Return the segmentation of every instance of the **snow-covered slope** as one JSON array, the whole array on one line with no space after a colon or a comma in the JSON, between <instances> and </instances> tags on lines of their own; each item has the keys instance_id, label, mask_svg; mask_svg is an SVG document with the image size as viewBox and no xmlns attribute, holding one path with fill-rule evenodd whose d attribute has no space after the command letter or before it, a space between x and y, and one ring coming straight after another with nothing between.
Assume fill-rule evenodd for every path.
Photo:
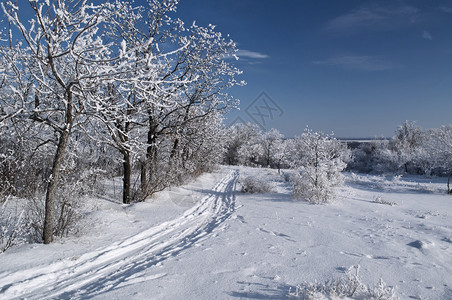
<instances>
[{"instance_id":1,"label":"snow-covered slope","mask_svg":"<svg viewBox=\"0 0 452 300\"><path fill-rule=\"evenodd\" d=\"M85 235L48 246L40 245L22 246L0 255L0 299L24 298L31 299L236 299L284 299L296 285L340 277L349 267L359 265L363 283L374 286L381 277L390 286L395 286L397 295L402 299L452 299L452 198L442 193L445 184L439 180L433 183L422 178L396 179L368 176L347 175L346 185L341 189L335 203L327 205L311 205L291 198L291 187L275 170L225 167L213 174L206 174L189 185L163 192L155 199L142 203L126 206L103 199L93 199L96 209L88 216L92 226L85 229ZM239 173L241 177L260 175L273 184L273 192L265 194L241 194Z\"/></svg>"}]
</instances>

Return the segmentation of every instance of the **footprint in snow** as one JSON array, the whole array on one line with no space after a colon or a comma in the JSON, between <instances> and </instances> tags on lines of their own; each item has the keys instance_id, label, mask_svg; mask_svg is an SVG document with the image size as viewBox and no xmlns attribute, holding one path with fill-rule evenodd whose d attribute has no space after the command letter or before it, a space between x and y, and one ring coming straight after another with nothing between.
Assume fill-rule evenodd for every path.
<instances>
[{"instance_id":1,"label":"footprint in snow","mask_svg":"<svg viewBox=\"0 0 452 300\"><path fill-rule=\"evenodd\" d=\"M239 215L237 215L236 218L237 219L243 224L246 223L246 222L243 216Z\"/></svg>"},{"instance_id":2,"label":"footprint in snow","mask_svg":"<svg viewBox=\"0 0 452 300\"><path fill-rule=\"evenodd\" d=\"M422 251L422 250L430 247L434 245L433 244L432 242L426 242L418 240L411 242L407 244L407 245L418 249Z\"/></svg>"},{"instance_id":3,"label":"footprint in snow","mask_svg":"<svg viewBox=\"0 0 452 300\"><path fill-rule=\"evenodd\" d=\"M450 243L452 243L452 239L448 237L444 237L442 240L442 241Z\"/></svg>"},{"instance_id":4,"label":"footprint in snow","mask_svg":"<svg viewBox=\"0 0 452 300\"><path fill-rule=\"evenodd\" d=\"M267 233L274 236L280 237L292 242L296 242L295 240L291 239L291 237L290 236L283 233L280 233L272 231L267 230L263 228L260 227L256 229L259 230L262 232Z\"/></svg>"}]
</instances>

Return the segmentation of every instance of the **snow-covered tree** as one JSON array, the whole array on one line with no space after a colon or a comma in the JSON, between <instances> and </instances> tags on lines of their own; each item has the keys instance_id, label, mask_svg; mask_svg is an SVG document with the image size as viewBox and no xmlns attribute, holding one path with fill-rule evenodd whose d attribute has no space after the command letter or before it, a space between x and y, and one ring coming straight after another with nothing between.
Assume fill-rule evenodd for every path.
<instances>
[{"instance_id":1,"label":"snow-covered tree","mask_svg":"<svg viewBox=\"0 0 452 300\"><path fill-rule=\"evenodd\" d=\"M281 149L277 147L282 144L282 141L284 136L276 129L272 128L272 129L264 133L263 132L262 139L263 157L262 157L264 165L267 167L269 167L275 164L277 163L274 159L274 155L279 151L277 150L282 150Z\"/></svg>"},{"instance_id":2,"label":"snow-covered tree","mask_svg":"<svg viewBox=\"0 0 452 300\"><path fill-rule=\"evenodd\" d=\"M281 168L284 166L288 165L288 161L290 153L290 149L292 148L293 139L283 139L278 142L274 144L271 150L271 154L272 160L274 164L277 169L279 175L281 172Z\"/></svg>"},{"instance_id":3,"label":"snow-covered tree","mask_svg":"<svg viewBox=\"0 0 452 300\"><path fill-rule=\"evenodd\" d=\"M218 159L212 153L212 149L219 149L222 132L222 114L237 103L226 91L230 87L243 84L235 79L242 72L233 65L236 48L235 43L217 32L214 26L201 27L194 23L188 27L179 19L172 16L176 9L178 0L149 0L142 6L135 6L129 1L113 0L100 3L91 3L87 0L58 0L40 1L28 0L26 4L32 16L25 12L11 1L2 2L1 7L11 25L15 27L8 40L0 37L0 125L2 142L11 128L29 128L23 139L33 152L52 153L48 170L44 170L46 202L43 239L46 244L53 240L55 216L55 199L65 174L75 169L75 154L86 153L79 141L88 146L90 155L108 145L116 151L105 151L121 157L123 169L123 203L130 203L137 194L142 200L148 195L170 184L180 183L186 175L195 174ZM141 165L141 195L132 192L132 172ZM17 146L13 141L11 149Z\"/></svg>"},{"instance_id":4,"label":"snow-covered tree","mask_svg":"<svg viewBox=\"0 0 452 300\"><path fill-rule=\"evenodd\" d=\"M261 165L262 159L264 156L263 138L263 134L259 127L254 124L249 123L244 126L242 131L239 136L244 139L243 142L237 150L238 160L241 165L250 166L257 166Z\"/></svg>"},{"instance_id":5,"label":"snow-covered tree","mask_svg":"<svg viewBox=\"0 0 452 300\"><path fill-rule=\"evenodd\" d=\"M73 132L83 127L90 109L105 100L105 93L99 90L103 82L116 78L120 73L130 71L131 67L128 60L122 58L114 48L119 46L113 43L105 28L106 24L119 21L114 19L128 13L123 11L129 7L119 1L94 5L86 1L70 0L66 1L58 0L41 2L29 0L28 4L33 14L30 20L22 21L19 7L10 2L2 3L2 7L10 23L16 27L20 35L12 38L12 42L19 44L20 58L13 61L15 67L21 74L15 85L9 85L14 94L16 107L20 107L21 117L46 126L49 130L48 141L56 146L54 157L46 191L46 208L43 237L45 243L52 243L55 218L55 196L65 155ZM117 61L124 61L117 70Z\"/></svg>"},{"instance_id":6,"label":"snow-covered tree","mask_svg":"<svg viewBox=\"0 0 452 300\"><path fill-rule=\"evenodd\" d=\"M189 157L188 153L193 152L192 146L202 144L202 139L207 132L197 129L204 129L207 123L213 132L217 132L223 126L215 120L221 119L221 115L236 104L234 99L225 92L228 88L242 83L236 82L235 76L242 73L233 66L228 58L236 51L234 42L224 39L221 34L215 31L215 26L200 27L193 23L189 30L187 51L181 51L178 61L183 58L185 62L184 73L189 83L181 86L182 96L177 103L177 108L172 117L173 146L171 152L170 163L175 166L176 153L180 152L179 158L184 169ZM181 137L180 132L188 132Z\"/></svg>"},{"instance_id":7,"label":"snow-covered tree","mask_svg":"<svg viewBox=\"0 0 452 300\"><path fill-rule=\"evenodd\" d=\"M157 51L159 41L153 36L154 24L162 21L162 16L154 10L157 4L164 6L163 2L153 1L150 7L127 7L126 14L120 16L119 20L115 19L107 24L107 29L111 38L115 40L119 48L119 58L112 63L113 68L121 71L111 80L103 80L102 85L102 95L106 100L96 103L97 107L93 107L94 117L105 126L98 127L94 134L104 143L111 145L121 153L123 162L123 203L128 204L138 195L132 192L131 178L134 163L138 158L143 157L147 147L145 133L149 109L170 111L175 109L180 92L176 93L172 87L177 85L182 86L188 82L182 78L164 78L170 64L175 58L176 54L186 48L186 43L178 48L165 51Z\"/></svg>"},{"instance_id":8,"label":"snow-covered tree","mask_svg":"<svg viewBox=\"0 0 452 300\"><path fill-rule=\"evenodd\" d=\"M227 129L225 135L225 146L223 163L230 165L237 165L243 162L243 157L248 155L243 154L243 149L249 147L248 144L255 143L255 137L259 130L257 126L250 123L246 124L241 123L237 123ZM253 142L250 141L253 140Z\"/></svg>"},{"instance_id":9,"label":"snow-covered tree","mask_svg":"<svg viewBox=\"0 0 452 300\"><path fill-rule=\"evenodd\" d=\"M291 166L297 170L297 175L294 180L294 192L296 196L307 200L312 203L327 203L334 195L334 188L338 186L342 183L342 178L341 171L345 168L350 156L350 152L346 145L331 136L318 132L314 132L306 128L304 133L294 141L294 147L291 154Z\"/></svg>"},{"instance_id":10,"label":"snow-covered tree","mask_svg":"<svg viewBox=\"0 0 452 300\"><path fill-rule=\"evenodd\" d=\"M223 162L229 164L240 164L250 166L257 166L278 168L278 172L281 167L286 164L286 160L288 156L290 141L284 140L284 136L276 129L272 129L266 132L262 132L256 124L247 123L249 124L238 123L228 129L225 138L225 149Z\"/></svg>"},{"instance_id":11,"label":"snow-covered tree","mask_svg":"<svg viewBox=\"0 0 452 300\"><path fill-rule=\"evenodd\" d=\"M446 125L436 129L431 129L426 132L426 137L424 147L430 158L433 166L446 170L448 174L448 180L447 187L448 193L452 193L452 189L450 187L450 180L452 176L452 125Z\"/></svg>"},{"instance_id":12,"label":"snow-covered tree","mask_svg":"<svg viewBox=\"0 0 452 300\"><path fill-rule=\"evenodd\" d=\"M143 194L149 194L158 189L164 187L163 183L168 180L163 179L168 172L160 166L162 161L167 161L172 169L180 167L176 160L180 159L183 165L190 151L189 146L193 143L183 143L185 136L181 137L193 123L199 124L202 119L207 122L211 119L210 114L215 115L219 112L223 112L235 105L234 99L229 95L225 93L226 89L243 83L236 81L235 76L241 73L232 63L231 58L237 50L234 42L225 38L211 25L204 27L199 26L194 23L188 27L179 19L172 16L176 9L178 0L168 1L148 1L144 24L137 31L141 33L136 36L127 36L128 39L139 40L143 37L150 41L142 50L144 57L158 61L160 66L152 85L147 85L148 96L142 108L146 115L145 121L147 129L146 138L147 147L142 159L141 182ZM202 136L190 135L191 139L202 139Z\"/></svg>"},{"instance_id":13,"label":"snow-covered tree","mask_svg":"<svg viewBox=\"0 0 452 300\"><path fill-rule=\"evenodd\" d=\"M422 141L422 129L413 122L406 121L397 128L395 137L393 138L392 143L393 150L397 155L397 162L398 166L403 168L404 172L408 173L409 171L408 167L413 161L416 155L416 151L420 148Z\"/></svg>"}]
</instances>

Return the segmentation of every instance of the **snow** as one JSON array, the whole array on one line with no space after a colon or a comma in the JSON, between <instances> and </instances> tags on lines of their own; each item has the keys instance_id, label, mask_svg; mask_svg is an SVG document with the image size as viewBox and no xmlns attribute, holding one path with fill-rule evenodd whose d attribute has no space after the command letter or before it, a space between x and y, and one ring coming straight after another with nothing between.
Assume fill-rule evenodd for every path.
<instances>
[{"instance_id":1,"label":"snow","mask_svg":"<svg viewBox=\"0 0 452 300\"><path fill-rule=\"evenodd\" d=\"M445 179L418 177L398 178L347 174L345 184L338 192L334 203L325 205L313 205L292 198L290 185L275 170L240 167L223 167L211 174L205 174L189 184L164 191L148 201L131 205L123 205L114 199L111 187L107 187L104 196L87 199L85 205L87 214L83 235L64 239L51 245L25 245L11 249L0 255L0 299L7 299L154 299L285 299L293 288L305 282L312 283L341 277L349 267L359 265L362 281L369 285L377 285L381 277L388 286L394 286L400 299L452 299L452 198L444 193ZM240 177L259 176L273 183L272 193L263 194L245 194L240 192Z\"/></svg>"}]
</instances>

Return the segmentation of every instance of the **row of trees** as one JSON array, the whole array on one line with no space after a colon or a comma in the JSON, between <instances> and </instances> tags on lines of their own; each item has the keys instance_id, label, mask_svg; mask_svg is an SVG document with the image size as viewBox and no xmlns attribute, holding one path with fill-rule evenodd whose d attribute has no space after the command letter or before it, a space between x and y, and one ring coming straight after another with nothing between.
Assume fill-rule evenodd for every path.
<instances>
[{"instance_id":1,"label":"row of trees","mask_svg":"<svg viewBox=\"0 0 452 300\"><path fill-rule=\"evenodd\" d=\"M181 20L172 16L176 10L177 0L148 0L146 6L134 6L128 1L115 0L94 4L84 0L59 0L39 1L29 0L26 6L17 6L10 2L2 2L1 6L11 30L1 36L0 53L0 125L2 182L0 186L0 193L37 195L45 193L45 214L42 234L44 243L52 243L58 218L55 209L63 187L85 179L89 183L99 174L115 175L118 171L123 175L123 202L127 203L144 198L168 185L180 182L187 175L201 172L219 160L216 154L222 134L222 114L237 103L224 91L235 85L243 85L235 79L241 72L232 64L236 50L234 42L224 37L211 25L204 27L193 24L187 27ZM133 184L133 170L138 170L140 182Z\"/></svg>"},{"instance_id":2,"label":"row of trees","mask_svg":"<svg viewBox=\"0 0 452 300\"><path fill-rule=\"evenodd\" d=\"M452 194L450 183L452 176L452 125L444 126L438 128L423 130L414 123L406 121L396 129L394 137L390 139L383 139L366 142L347 144L327 135L307 129L301 136L291 139L286 139L275 128L263 133L256 125L248 124L238 124L230 128L227 134L224 159L223 163L227 164L277 168L279 170L283 167L297 170L296 176L291 178L294 185L295 194L312 202L325 202L333 196L334 187L339 185L341 181L341 171L345 169L354 172L383 174L383 173L437 175L442 176L448 176L447 191Z\"/></svg>"},{"instance_id":3,"label":"row of trees","mask_svg":"<svg viewBox=\"0 0 452 300\"><path fill-rule=\"evenodd\" d=\"M280 169L281 167L286 165L286 159L289 150L287 141L284 139L284 135L274 128L267 132L262 132L258 126L250 123L246 124L238 123L226 130L225 139L225 151L223 163L231 165L259 166L264 167L272 167Z\"/></svg>"},{"instance_id":4,"label":"row of trees","mask_svg":"<svg viewBox=\"0 0 452 300\"><path fill-rule=\"evenodd\" d=\"M351 153L345 144L339 141L332 136L306 129L304 133L297 138L287 139L275 128L263 133L256 125L248 124L237 124L229 129L225 149L224 163L253 166L277 168L279 173L281 168L290 168L296 170L288 179L294 184L294 195L314 203L325 203L334 197L334 188L342 183L342 172L349 162Z\"/></svg>"},{"instance_id":5,"label":"row of trees","mask_svg":"<svg viewBox=\"0 0 452 300\"><path fill-rule=\"evenodd\" d=\"M348 166L348 170L369 173L401 173L445 176L449 176L449 182L452 174L452 125L444 126L437 128L423 130L413 122L406 121L398 127L393 138L389 140L377 140L361 144L353 150L353 159ZM448 193L452 191L448 183Z\"/></svg>"}]
</instances>

